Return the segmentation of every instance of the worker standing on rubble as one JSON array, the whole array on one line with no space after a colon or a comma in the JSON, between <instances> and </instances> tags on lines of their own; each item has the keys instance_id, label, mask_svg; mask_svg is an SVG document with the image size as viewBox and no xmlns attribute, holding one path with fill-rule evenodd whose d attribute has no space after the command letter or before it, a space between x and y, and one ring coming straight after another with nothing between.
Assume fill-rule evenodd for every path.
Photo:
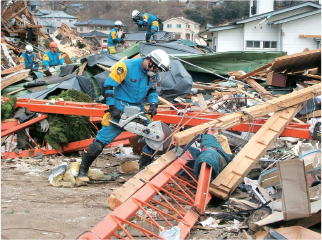
<instances>
[{"instance_id":1,"label":"worker standing on rubble","mask_svg":"<svg viewBox=\"0 0 322 240\"><path fill-rule=\"evenodd\" d=\"M159 21L157 17L149 13L141 13L137 10L134 10L132 13L132 18L135 23L140 27L144 27L147 26L148 28L146 35L146 41L149 42L151 41L151 35L154 42L157 40L157 34L159 26Z\"/></svg>"},{"instance_id":2,"label":"worker standing on rubble","mask_svg":"<svg viewBox=\"0 0 322 240\"><path fill-rule=\"evenodd\" d=\"M121 39L120 37L119 39L117 33L122 29L123 25L121 21L116 21L115 24L115 26L111 31L108 37L108 50L110 54L113 54L117 52L117 43L124 43L124 39L125 33L122 33Z\"/></svg>"},{"instance_id":3,"label":"worker standing on rubble","mask_svg":"<svg viewBox=\"0 0 322 240\"><path fill-rule=\"evenodd\" d=\"M101 47L102 49L101 53L109 52L107 50L107 43L105 43L107 42L103 43Z\"/></svg>"},{"instance_id":4,"label":"worker standing on rubble","mask_svg":"<svg viewBox=\"0 0 322 240\"><path fill-rule=\"evenodd\" d=\"M50 47L50 51L43 55L43 58L44 68L48 68L53 66L64 65L66 64L64 59L61 54L57 52L58 50L58 46L56 42L51 42L49 46Z\"/></svg>"},{"instance_id":5,"label":"worker standing on rubble","mask_svg":"<svg viewBox=\"0 0 322 240\"><path fill-rule=\"evenodd\" d=\"M102 122L102 128L98 133L95 140L90 145L88 149L84 151L79 172L79 180L84 181L89 181L87 174L90 166L96 158L103 150L103 148L109 144L120 134L125 130L113 124L110 124L110 117L117 122L120 118L124 110L124 106L139 106L143 112L144 111L143 102L147 99L150 105L149 111L151 111L151 118L157 114L158 102L158 96L156 90L158 77L160 72L168 71L170 62L168 54L162 50L158 49L151 52L147 57L127 60L117 63L104 84L103 93L106 99L106 103L109 107L104 116ZM146 145L143 149L142 155L139 161L140 169L148 165L152 162L152 149Z\"/></svg>"},{"instance_id":6,"label":"worker standing on rubble","mask_svg":"<svg viewBox=\"0 0 322 240\"><path fill-rule=\"evenodd\" d=\"M38 71L38 62L36 57L34 53L33 52L33 47L30 45L26 45L26 49L25 47L26 52L21 55L20 58L20 62L21 64L25 64L25 68Z\"/></svg>"}]
</instances>

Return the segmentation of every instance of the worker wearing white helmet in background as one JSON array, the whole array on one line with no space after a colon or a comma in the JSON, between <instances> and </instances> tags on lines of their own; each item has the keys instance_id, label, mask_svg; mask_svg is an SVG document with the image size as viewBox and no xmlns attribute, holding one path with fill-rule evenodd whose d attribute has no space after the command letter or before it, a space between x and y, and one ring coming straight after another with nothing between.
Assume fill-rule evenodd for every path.
<instances>
[{"instance_id":1,"label":"worker wearing white helmet in background","mask_svg":"<svg viewBox=\"0 0 322 240\"><path fill-rule=\"evenodd\" d=\"M34 70L38 70L38 62L36 57L34 53L33 52L33 47L31 45L27 45L25 49L27 51L21 55L20 58L20 62L21 64L25 64L25 67L28 69Z\"/></svg>"},{"instance_id":2,"label":"worker wearing white helmet in background","mask_svg":"<svg viewBox=\"0 0 322 240\"><path fill-rule=\"evenodd\" d=\"M108 37L108 50L110 54L113 54L117 52L117 43L124 43L124 39L123 39L125 35L124 32L121 37L122 38L118 38L118 37L117 33L122 29L123 25L121 21L116 21L115 24L115 26L111 31Z\"/></svg>"},{"instance_id":3,"label":"worker wearing white helmet in background","mask_svg":"<svg viewBox=\"0 0 322 240\"><path fill-rule=\"evenodd\" d=\"M151 36L154 43L157 39L157 34L159 27L159 19L155 16L149 13L141 13L137 10L134 10L132 13L132 18L135 23L140 27L147 27L148 29L146 35L146 41L149 42L151 41Z\"/></svg>"},{"instance_id":4,"label":"worker wearing white helmet in background","mask_svg":"<svg viewBox=\"0 0 322 240\"><path fill-rule=\"evenodd\" d=\"M152 119L153 116L157 114L158 102L157 85L157 81L159 77L159 73L169 71L170 60L168 54L162 50L158 49L151 52L147 57L143 58L129 59L115 64L114 68L105 81L102 93L106 100L106 104L109 105L109 109L104 116L102 122L102 128L97 135L95 140L90 145L88 149L84 151L80 167L79 176L79 181L89 181L87 174L90 166L94 161L98 155L102 152L104 147L111 143L124 129L117 126L109 122L110 117L118 121L123 113L124 109L124 106L136 106L141 108L142 112L144 111L143 103L148 100L150 107L149 109L151 117L146 116L148 120L146 124L148 125ZM142 155L139 161L140 169L141 169L150 164L153 160L151 156L153 154L153 150L147 145L142 148Z\"/></svg>"}]
</instances>

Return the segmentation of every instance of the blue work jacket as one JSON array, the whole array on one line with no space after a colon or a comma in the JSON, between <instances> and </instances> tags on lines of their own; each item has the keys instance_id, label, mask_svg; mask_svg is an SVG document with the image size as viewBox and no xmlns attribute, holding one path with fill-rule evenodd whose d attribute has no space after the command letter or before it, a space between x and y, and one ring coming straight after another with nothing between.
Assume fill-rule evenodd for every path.
<instances>
[{"instance_id":1,"label":"blue work jacket","mask_svg":"<svg viewBox=\"0 0 322 240\"><path fill-rule=\"evenodd\" d=\"M144 58L140 58L136 59L130 59L123 62L117 63L107 79L104 84L104 86L106 97L106 105L113 105L123 111L124 109L124 105L132 105L143 106L142 103L147 99L150 104L154 103L158 103L158 96L156 91L158 75L152 77L148 76L146 71L142 67L142 62Z\"/></svg>"},{"instance_id":2,"label":"blue work jacket","mask_svg":"<svg viewBox=\"0 0 322 240\"><path fill-rule=\"evenodd\" d=\"M43 57L44 66L46 67L50 67L64 64L65 62L64 58L62 57L60 53L56 52L57 53L53 53L50 51L48 51Z\"/></svg>"},{"instance_id":3,"label":"blue work jacket","mask_svg":"<svg viewBox=\"0 0 322 240\"><path fill-rule=\"evenodd\" d=\"M146 22L149 29L153 24L153 22L155 22L154 24L156 24L158 28L158 26L157 17L149 13L141 13L139 21L137 23L138 26L141 27L143 26L143 22Z\"/></svg>"},{"instance_id":4,"label":"blue work jacket","mask_svg":"<svg viewBox=\"0 0 322 240\"><path fill-rule=\"evenodd\" d=\"M25 64L25 67L28 69L34 70L38 70L38 62L34 53L31 53L31 54L29 57L25 51L20 57L20 62L21 64Z\"/></svg>"},{"instance_id":5,"label":"blue work jacket","mask_svg":"<svg viewBox=\"0 0 322 240\"><path fill-rule=\"evenodd\" d=\"M118 38L117 32L118 32L116 28L113 28L110 32L108 36L108 46L115 46L116 48L116 44L121 42L121 38Z\"/></svg>"}]
</instances>

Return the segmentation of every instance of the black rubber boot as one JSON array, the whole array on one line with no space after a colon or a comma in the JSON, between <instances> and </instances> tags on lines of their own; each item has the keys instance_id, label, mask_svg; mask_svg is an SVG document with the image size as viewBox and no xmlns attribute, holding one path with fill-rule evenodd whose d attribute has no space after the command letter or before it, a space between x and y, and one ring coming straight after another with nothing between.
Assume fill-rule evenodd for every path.
<instances>
[{"instance_id":1,"label":"black rubber boot","mask_svg":"<svg viewBox=\"0 0 322 240\"><path fill-rule=\"evenodd\" d=\"M90 145L87 151L85 150L82 157L82 161L80 166L78 179L81 181L89 181L88 174L88 172L89 168L99 154L103 151L104 145L99 141L95 139Z\"/></svg>"},{"instance_id":2,"label":"black rubber boot","mask_svg":"<svg viewBox=\"0 0 322 240\"><path fill-rule=\"evenodd\" d=\"M153 160L154 159L149 156L143 153L142 154L142 155L139 161L139 170L141 170L150 164Z\"/></svg>"}]
</instances>

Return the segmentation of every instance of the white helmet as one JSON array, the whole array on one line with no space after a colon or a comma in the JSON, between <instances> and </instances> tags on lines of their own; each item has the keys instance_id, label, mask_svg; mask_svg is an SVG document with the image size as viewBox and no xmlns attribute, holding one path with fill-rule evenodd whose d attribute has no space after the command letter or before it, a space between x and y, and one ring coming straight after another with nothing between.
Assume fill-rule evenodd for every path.
<instances>
[{"instance_id":1,"label":"white helmet","mask_svg":"<svg viewBox=\"0 0 322 240\"><path fill-rule=\"evenodd\" d=\"M138 19L138 15L141 13L137 10L133 10L132 15L132 19L135 21L139 20Z\"/></svg>"},{"instance_id":2,"label":"white helmet","mask_svg":"<svg viewBox=\"0 0 322 240\"><path fill-rule=\"evenodd\" d=\"M116 21L115 24L115 26L119 26L122 27L123 25L121 21Z\"/></svg>"},{"instance_id":3,"label":"white helmet","mask_svg":"<svg viewBox=\"0 0 322 240\"><path fill-rule=\"evenodd\" d=\"M157 50L154 50L146 57L151 60L154 65L161 71L165 72L169 70L170 60L169 56L168 55L165 51L160 49L155 49Z\"/></svg>"},{"instance_id":4,"label":"white helmet","mask_svg":"<svg viewBox=\"0 0 322 240\"><path fill-rule=\"evenodd\" d=\"M25 49L27 53L28 52L33 52L33 47L30 45L26 45Z\"/></svg>"}]
</instances>

